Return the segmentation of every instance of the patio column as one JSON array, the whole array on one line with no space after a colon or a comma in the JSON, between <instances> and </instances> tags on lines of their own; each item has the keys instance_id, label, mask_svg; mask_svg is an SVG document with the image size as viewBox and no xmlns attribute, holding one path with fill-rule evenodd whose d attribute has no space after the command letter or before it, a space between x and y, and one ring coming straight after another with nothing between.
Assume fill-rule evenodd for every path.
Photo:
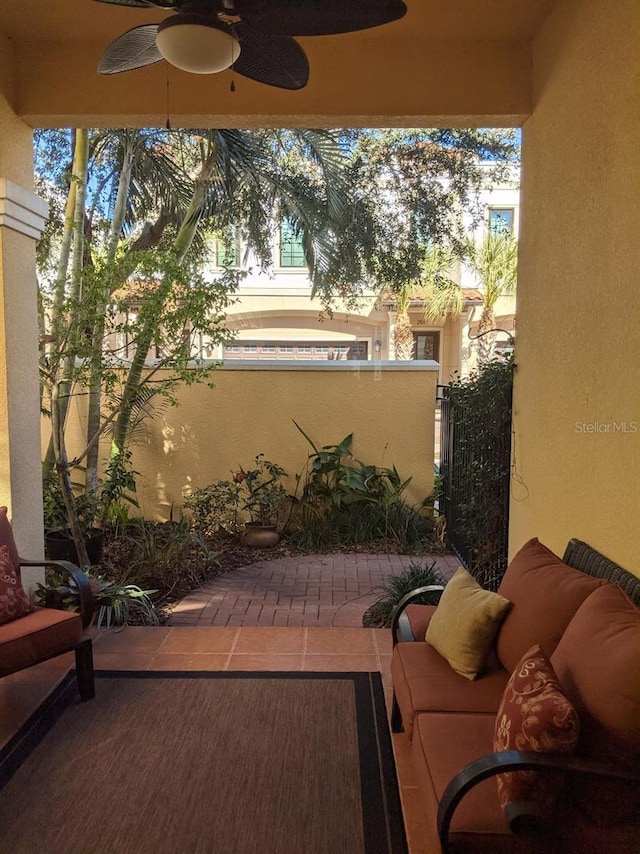
<instances>
[{"instance_id":1,"label":"patio column","mask_svg":"<svg viewBox=\"0 0 640 854\"><path fill-rule=\"evenodd\" d=\"M47 215L47 204L32 193L32 130L18 119L5 100L0 98L0 503L8 506L19 550L26 557L39 557L43 552L40 421L38 361L37 285L35 263L35 243L42 232ZM25 582L29 586L35 579L25 571Z\"/></svg>"}]
</instances>

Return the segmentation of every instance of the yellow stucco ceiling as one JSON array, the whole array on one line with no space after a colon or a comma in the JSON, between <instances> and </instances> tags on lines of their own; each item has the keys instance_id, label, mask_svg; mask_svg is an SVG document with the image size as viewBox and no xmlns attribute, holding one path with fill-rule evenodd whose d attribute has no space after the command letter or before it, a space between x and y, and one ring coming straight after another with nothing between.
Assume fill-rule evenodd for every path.
<instances>
[{"instance_id":1,"label":"yellow stucco ceiling","mask_svg":"<svg viewBox=\"0 0 640 854\"><path fill-rule=\"evenodd\" d=\"M555 0L407 0L408 13L401 21L357 33L299 39L309 57L311 72L308 87L295 93L279 90L237 77L235 93L230 92L230 71L205 77L183 73L163 63L112 77L99 77L95 68L106 46L129 27L161 21L168 13L158 9L132 9L84 0L26 0L4 3L0 20L0 86L15 111L31 125L85 124L90 125L163 124L169 116L173 124L242 125L272 123L308 125L394 123L417 124L432 120L518 123L530 112L530 44L555 5Z\"/></svg>"}]
</instances>

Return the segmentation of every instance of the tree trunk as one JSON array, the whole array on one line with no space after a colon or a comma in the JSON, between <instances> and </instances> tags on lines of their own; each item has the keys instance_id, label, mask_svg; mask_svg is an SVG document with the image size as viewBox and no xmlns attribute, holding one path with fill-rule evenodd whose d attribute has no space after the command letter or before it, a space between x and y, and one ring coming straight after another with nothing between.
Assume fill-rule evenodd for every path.
<instances>
[{"instance_id":1,"label":"tree trunk","mask_svg":"<svg viewBox=\"0 0 640 854\"><path fill-rule=\"evenodd\" d=\"M415 351L415 342L408 312L404 311L399 311L396 318L394 334L394 351L396 360L410 360L414 359Z\"/></svg>"},{"instance_id":2,"label":"tree trunk","mask_svg":"<svg viewBox=\"0 0 640 854\"><path fill-rule=\"evenodd\" d=\"M492 306L485 304L483 308L476 337L477 341L478 365L482 367L492 360L494 353L495 333L490 331L495 328L495 319Z\"/></svg>"},{"instance_id":3,"label":"tree trunk","mask_svg":"<svg viewBox=\"0 0 640 854\"><path fill-rule=\"evenodd\" d=\"M104 273L105 279L101 303L96 306L96 318L92 332L94 349L89 386L89 398L87 422L87 435L89 443L99 433L101 425L103 341L107 307L113 291L112 273L126 212L135 153L135 138L127 135L114 212L107 246ZM86 465L86 490L88 495L96 495L98 490L99 441L95 441L88 449Z\"/></svg>"},{"instance_id":4,"label":"tree trunk","mask_svg":"<svg viewBox=\"0 0 640 854\"><path fill-rule=\"evenodd\" d=\"M72 488L64 438L64 425L59 416L61 409L58 398L58 388L55 384L52 390L51 410L52 414L52 437L56 466L59 475L62 494L66 510L69 527L76 549L80 565L87 568L90 564L86 548L85 537L78 518L75 501Z\"/></svg>"},{"instance_id":5,"label":"tree trunk","mask_svg":"<svg viewBox=\"0 0 640 854\"><path fill-rule=\"evenodd\" d=\"M77 129L75 139L74 162L72 181L74 186L73 239L73 250L71 270L71 283L69 299L78 302L81 297L83 260L84 256L84 223L87 173L88 167L88 131L84 129ZM65 356L61 368L62 380L55 396L60 428L63 432L68 410L71 387L71 378L74 367L72 357ZM57 461L53 441L53 430L43 465L43 475L45 479L50 476ZM65 275L56 282L56 301L60 298L60 310L64 302L64 287L66 279L66 266ZM59 314L53 330L59 336L62 318ZM59 265L59 274L62 270L62 265ZM52 384L56 384L55 376ZM63 439L62 433L59 438Z\"/></svg>"}]
</instances>

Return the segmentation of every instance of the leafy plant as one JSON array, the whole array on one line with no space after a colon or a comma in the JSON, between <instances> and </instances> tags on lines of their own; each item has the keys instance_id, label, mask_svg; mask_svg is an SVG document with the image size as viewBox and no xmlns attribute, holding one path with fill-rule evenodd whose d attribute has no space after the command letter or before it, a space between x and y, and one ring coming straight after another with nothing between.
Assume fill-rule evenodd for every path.
<instances>
[{"instance_id":1,"label":"leafy plant","mask_svg":"<svg viewBox=\"0 0 640 854\"><path fill-rule=\"evenodd\" d=\"M190 524L193 531L201 536L214 539L222 533L233 534L237 533L239 529L237 512L240 484L230 480L217 480L207 486L195 490L184 499L184 506L190 513Z\"/></svg>"},{"instance_id":2,"label":"leafy plant","mask_svg":"<svg viewBox=\"0 0 640 854\"><path fill-rule=\"evenodd\" d=\"M444 473L445 489L448 493L447 506L454 511L447 520L448 537L464 558L469 570L484 588L496 590L507 565L507 546L511 460L511 431L513 363L509 362L491 362L467 378L455 381L448 386L449 421L453 426L453 451L448 469Z\"/></svg>"},{"instance_id":3,"label":"leafy plant","mask_svg":"<svg viewBox=\"0 0 640 854\"><path fill-rule=\"evenodd\" d=\"M45 534L58 533L63 533L70 536L69 520L60 482L57 476L53 475L43 482L43 505ZM86 535L91 528L95 526L97 517L99 514L97 497L81 493L75 497L78 518L82 532Z\"/></svg>"},{"instance_id":4,"label":"leafy plant","mask_svg":"<svg viewBox=\"0 0 640 854\"><path fill-rule=\"evenodd\" d=\"M234 475L233 482L239 486L238 495L239 508L248 514L252 522L261 525L272 525L277 524L284 505L289 496L282 482L282 478L287 476L287 472L280 466L264 458L262 453L255 456L255 468L246 470L241 467Z\"/></svg>"},{"instance_id":5,"label":"leafy plant","mask_svg":"<svg viewBox=\"0 0 640 854\"><path fill-rule=\"evenodd\" d=\"M160 523L142 519L135 519L116 538L108 543L103 558L102 566L106 574L120 585L135 584L144 587L152 587L158 591L155 601L163 601L175 593L180 593L195 586L218 569L218 553L210 548L205 538L190 528L189 522L185 519Z\"/></svg>"},{"instance_id":6,"label":"leafy plant","mask_svg":"<svg viewBox=\"0 0 640 854\"><path fill-rule=\"evenodd\" d=\"M132 584L120 584L110 581L99 575L90 575L89 580L93 595L95 606L95 625L108 627L133 624L159 625L159 617L151 597L155 590L142 590L139 586ZM36 602L43 606L79 612L79 591L73 579L69 580L54 570L47 570L46 584L37 584L35 596Z\"/></svg>"},{"instance_id":7,"label":"leafy plant","mask_svg":"<svg viewBox=\"0 0 640 854\"><path fill-rule=\"evenodd\" d=\"M331 545L364 543L391 538L410 548L417 548L429 537L433 527L433 521L402 498L411 478L403 480L395 467L382 468L357 460L352 453L353 433L337 444L318 447L299 425L293 422L311 446L313 452L308 456L306 476L297 508L293 540L299 547L307 549L324 548Z\"/></svg>"},{"instance_id":8,"label":"leafy plant","mask_svg":"<svg viewBox=\"0 0 640 854\"><path fill-rule=\"evenodd\" d=\"M397 575L389 577L380 587L375 588L375 592L382 592L380 598L368 608L363 617L363 627L368 628L389 628L394 610L405 595L419 587L431 585L444 585L446 581L438 569L435 560L424 565L418 564L411 564L408 568ZM426 593L416 598L415 604L436 604L440 593Z\"/></svg>"}]
</instances>

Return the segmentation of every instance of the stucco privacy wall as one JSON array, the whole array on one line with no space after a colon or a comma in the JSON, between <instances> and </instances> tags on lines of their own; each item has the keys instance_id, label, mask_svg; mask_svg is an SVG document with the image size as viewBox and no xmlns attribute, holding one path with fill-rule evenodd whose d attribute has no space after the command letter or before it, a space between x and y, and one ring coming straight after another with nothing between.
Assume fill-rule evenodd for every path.
<instances>
[{"instance_id":1,"label":"stucco privacy wall","mask_svg":"<svg viewBox=\"0 0 640 854\"><path fill-rule=\"evenodd\" d=\"M514 483L511 508L511 551L533 534L559 552L571 535L583 539L640 576L638 521L640 514L640 360L638 356L640 317L640 4L635 0L573 0L559 4L536 41L534 53L535 113L525 124L524 135L515 397L515 469L523 484Z\"/></svg>"},{"instance_id":2,"label":"stucco privacy wall","mask_svg":"<svg viewBox=\"0 0 640 854\"><path fill-rule=\"evenodd\" d=\"M406 496L412 501L421 501L433 488L434 414L438 365L434 362L403 364L316 362L316 366L261 362L248 362L216 370L214 390L200 384L179 389L179 408L170 407L144 425L144 432L134 446L133 466L139 473L138 499L147 518L167 519L172 509L180 506L186 492L220 478L227 478L240 465L249 468L258 452L284 467L291 475L302 471L311 449L292 423L296 420L318 445L336 444L353 431L353 454L364 462L386 467L395 464L402 478L414 477Z\"/></svg>"}]
</instances>

